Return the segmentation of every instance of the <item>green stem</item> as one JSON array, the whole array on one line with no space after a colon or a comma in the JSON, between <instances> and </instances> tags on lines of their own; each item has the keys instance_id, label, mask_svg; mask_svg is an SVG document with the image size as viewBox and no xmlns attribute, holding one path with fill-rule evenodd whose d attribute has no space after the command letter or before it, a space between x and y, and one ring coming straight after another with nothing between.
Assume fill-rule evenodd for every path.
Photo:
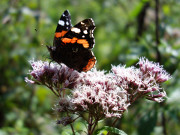
<instances>
[{"instance_id":1,"label":"green stem","mask_svg":"<svg viewBox=\"0 0 180 135\"><path fill-rule=\"evenodd\" d=\"M49 86L45 84L45 86L46 86L58 97L60 96L54 91L53 87Z\"/></svg>"},{"instance_id":2,"label":"green stem","mask_svg":"<svg viewBox=\"0 0 180 135\"><path fill-rule=\"evenodd\" d=\"M75 135L75 133L72 123L70 123L71 129L73 133L73 135ZM67 111L67 116L70 117L68 113Z\"/></svg>"},{"instance_id":3,"label":"green stem","mask_svg":"<svg viewBox=\"0 0 180 135\"><path fill-rule=\"evenodd\" d=\"M98 122L98 119L95 119L95 121L91 131L91 133L93 133L95 129Z\"/></svg>"}]
</instances>

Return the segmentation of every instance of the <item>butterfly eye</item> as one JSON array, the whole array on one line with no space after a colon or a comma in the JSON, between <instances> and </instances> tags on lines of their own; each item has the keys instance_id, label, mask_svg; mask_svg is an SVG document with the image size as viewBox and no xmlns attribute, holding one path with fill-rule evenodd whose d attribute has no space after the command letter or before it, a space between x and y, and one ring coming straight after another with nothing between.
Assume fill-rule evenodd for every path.
<instances>
[{"instance_id":1,"label":"butterfly eye","mask_svg":"<svg viewBox=\"0 0 180 135\"><path fill-rule=\"evenodd\" d=\"M78 48L72 48L72 50L75 54L76 53L78 52Z\"/></svg>"}]
</instances>

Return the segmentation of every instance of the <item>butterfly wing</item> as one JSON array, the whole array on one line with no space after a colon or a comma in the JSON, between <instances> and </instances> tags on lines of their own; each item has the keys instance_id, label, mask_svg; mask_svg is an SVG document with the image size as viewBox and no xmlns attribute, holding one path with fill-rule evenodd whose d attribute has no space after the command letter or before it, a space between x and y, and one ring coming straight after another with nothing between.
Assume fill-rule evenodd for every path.
<instances>
[{"instance_id":1,"label":"butterfly wing","mask_svg":"<svg viewBox=\"0 0 180 135\"><path fill-rule=\"evenodd\" d=\"M58 23L55 34L54 41L54 46L52 47L47 46L48 49L50 53L52 60L53 60L60 64L60 63L64 63L65 64L69 67L74 69L78 71L87 71L91 69L95 64L96 63L96 59L92 51L91 50L93 47L95 43L93 33L95 26L94 21L91 19L86 19L80 22L73 27L72 28L71 22L71 18L69 13L66 9L62 15Z\"/></svg>"},{"instance_id":2,"label":"butterfly wing","mask_svg":"<svg viewBox=\"0 0 180 135\"><path fill-rule=\"evenodd\" d=\"M89 18L90 19L86 19L80 22L70 29L64 36L61 40L62 40L62 42L66 44L67 43L76 43L83 46L85 48L90 49L94 47L95 42L93 34L95 27L95 25L93 19Z\"/></svg>"},{"instance_id":3,"label":"butterfly wing","mask_svg":"<svg viewBox=\"0 0 180 135\"><path fill-rule=\"evenodd\" d=\"M93 19L89 18L91 19L86 19L80 22L73 27L61 38L62 44L64 44L64 49L67 48L67 52L63 56L62 62L66 64L68 66L79 71L87 71L91 69L95 64L96 63L96 59L92 51L91 50L94 46L95 42L93 34L95 27L95 25Z\"/></svg>"},{"instance_id":4,"label":"butterfly wing","mask_svg":"<svg viewBox=\"0 0 180 135\"><path fill-rule=\"evenodd\" d=\"M72 27L71 21L71 17L69 11L67 10L65 10L63 14L61 16L58 22L57 27L55 32L54 41L54 46L56 44L56 40L58 40L64 36Z\"/></svg>"}]
</instances>

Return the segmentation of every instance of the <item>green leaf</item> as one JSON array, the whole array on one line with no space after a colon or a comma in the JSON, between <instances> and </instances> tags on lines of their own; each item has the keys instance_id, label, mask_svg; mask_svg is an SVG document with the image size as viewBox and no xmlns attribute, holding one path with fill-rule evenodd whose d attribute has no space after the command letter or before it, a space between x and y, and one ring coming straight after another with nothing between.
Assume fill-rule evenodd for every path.
<instances>
[{"instance_id":1,"label":"green leaf","mask_svg":"<svg viewBox=\"0 0 180 135\"><path fill-rule=\"evenodd\" d=\"M95 134L100 135L103 133L105 133L105 131L109 131L109 132L119 135L127 135L125 132L119 129L114 127L105 126L103 127L102 128L95 131ZM108 132L106 132L106 133L107 133Z\"/></svg>"}]
</instances>

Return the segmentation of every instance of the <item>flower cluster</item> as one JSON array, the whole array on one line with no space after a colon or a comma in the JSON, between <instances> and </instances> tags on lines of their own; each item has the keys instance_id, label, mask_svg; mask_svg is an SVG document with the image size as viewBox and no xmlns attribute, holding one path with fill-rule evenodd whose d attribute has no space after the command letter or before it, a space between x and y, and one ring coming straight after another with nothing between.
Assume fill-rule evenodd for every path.
<instances>
[{"instance_id":1,"label":"flower cluster","mask_svg":"<svg viewBox=\"0 0 180 135\"><path fill-rule=\"evenodd\" d=\"M155 63L151 62L144 58L140 58L139 63L138 61L139 68L138 68L133 67L125 68L125 66L113 66L112 69L113 74L115 75L114 78L117 82L118 86L126 90L131 96L130 100L133 102L138 98L141 97L145 97L150 100L152 100L158 102L162 102L164 96L165 98L166 94L160 86L160 84L170 79L171 78L169 74L157 63Z\"/></svg>"},{"instance_id":2,"label":"flower cluster","mask_svg":"<svg viewBox=\"0 0 180 135\"><path fill-rule=\"evenodd\" d=\"M142 57L142 59L141 57L138 64L140 68L141 73L142 71L143 73L148 75L155 79L156 82L158 83L162 83L170 79L171 77L163 68L160 64L159 66L159 63L157 63L149 61L146 59Z\"/></svg>"},{"instance_id":3,"label":"flower cluster","mask_svg":"<svg viewBox=\"0 0 180 135\"><path fill-rule=\"evenodd\" d=\"M58 95L57 93L61 92L63 90L67 89L71 89L75 87L76 84L77 86L77 80L79 76L79 72L78 72L75 70L69 68L65 65L63 64L59 65L54 63L45 62L41 61L36 61L32 60L34 61L30 61L30 63L32 67L33 70L29 73L32 77L32 79L30 79L26 77L25 80L27 83L44 85L51 89L53 92L57 91L56 95Z\"/></svg>"},{"instance_id":4,"label":"flower cluster","mask_svg":"<svg viewBox=\"0 0 180 135\"><path fill-rule=\"evenodd\" d=\"M121 117L124 111L127 110L128 106L138 99L138 98L145 97L150 100L161 102L166 95L165 91L160 87L160 84L170 79L170 76L159 64L151 62L144 58L140 58L139 63L138 61L139 68L134 67L130 67L126 68L125 66L121 65L116 66L112 66L111 72L107 73L103 71L98 71L94 69L85 73L84 71L80 73L75 70L69 68L63 64L59 65L57 64L39 61L31 61L30 63L33 69L30 73L32 79L26 78L26 82L30 83L34 83L44 85L51 89L54 93L60 97L59 102L56 109L59 112L70 112L75 113L80 115L84 112L87 112L96 119L100 120L106 117ZM60 92L67 88L71 89L70 94L61 96ZM68 122L71 121L68 117ZM60 120L59 123L63 123Z\"/></svg>"},{"instance_id":5,"label":"flower cluster","mask_svg":"<svg viewBox=\"0 0 180 135\"><path fill-rule=\"evenodd\" d=\"M86 73L81 73L79 80L79 85L74 89L71 101L74 105L76 110L79 111L83 111L90 112L99 119L106 117L121 117L122 114L127 108L130 104L126 101L128 101L128 96L127 92L116 85L116 81L112 79L111 75L109 74L105 74L104 71L98 71L95 69L91 70L93 71L89 71Z\"/></svg>"}]
</instances>

